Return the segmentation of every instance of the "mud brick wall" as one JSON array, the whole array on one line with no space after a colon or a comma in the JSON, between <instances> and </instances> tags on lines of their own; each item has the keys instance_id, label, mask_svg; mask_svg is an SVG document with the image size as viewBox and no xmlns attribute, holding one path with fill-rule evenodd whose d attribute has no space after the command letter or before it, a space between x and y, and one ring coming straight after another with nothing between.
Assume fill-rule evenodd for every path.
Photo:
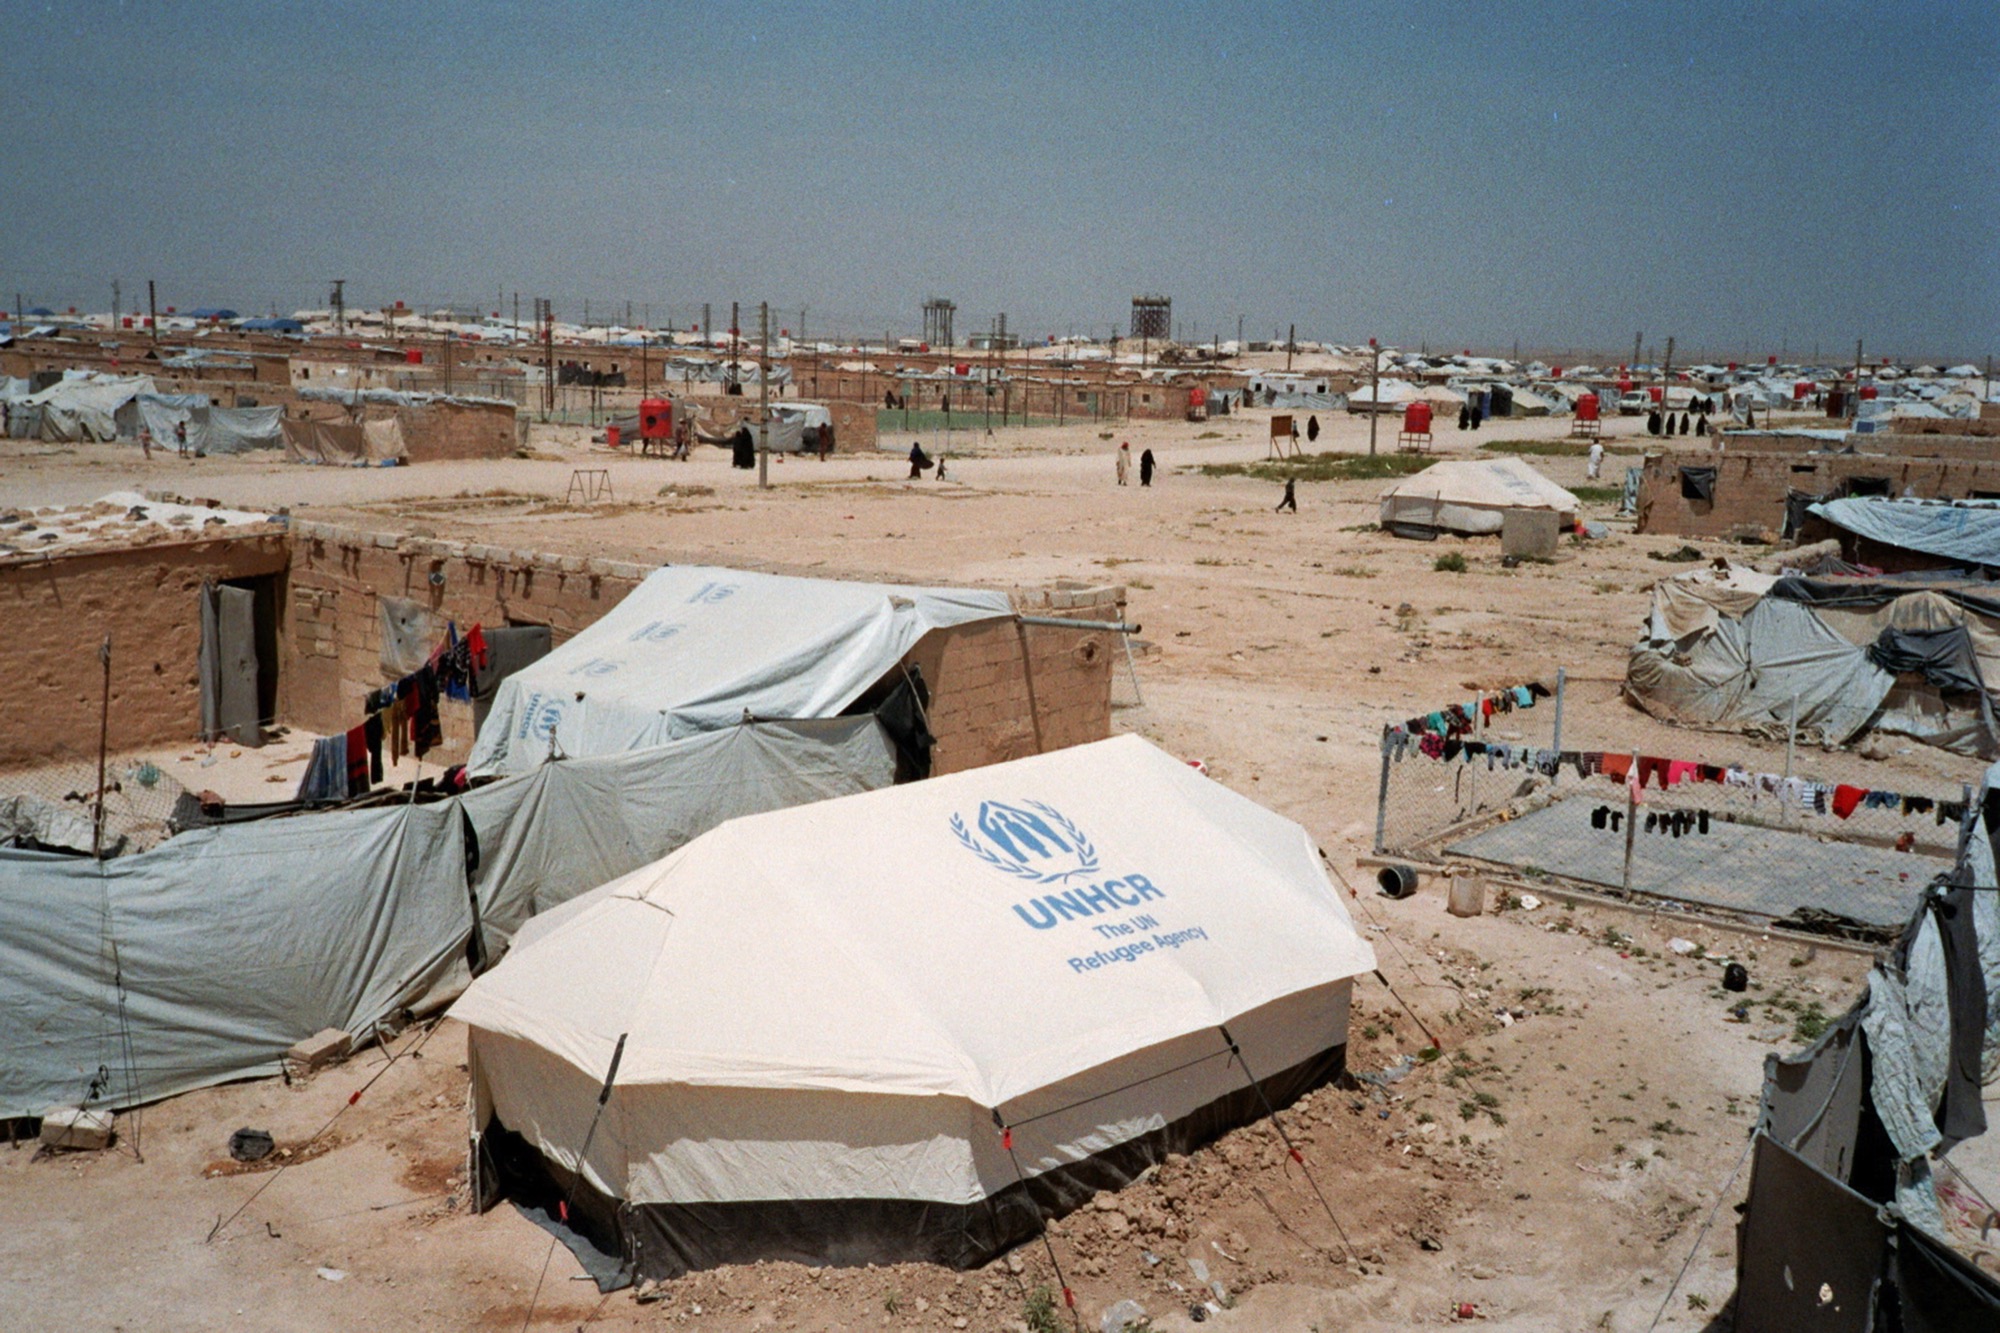
<instances>
[{"instance_id":1,"label":"mud brick wall","mask_svg":"<svg viewBox=\"0 0 2000 1333\"><path fill-rule=\"evenodd\" d=\"M512 404L455 402L396 408L410 463L510 457L517 448L517 412Z\"/></svg>"},{"instance_id":2,"label":"mud brick wall","mask_svg":"<svg viewBox=\"0 0 2000 1333\"><path fill-rule=\"evenodd\" d=\"M1647 456L1639 490L1637 532L1709 538L1762 531L1774 535L1782 530L1787 491L1835 494L1852 478L1886 478L1890 495L1961 499L1979 495L2000 495L2000 461L1873 454L1834 455L1742 453L1733 449L1718 453L1709 449ZM1681 494L1681 467L1717 467L1713 502L1688 499Z\"/></svg>"},{"instance_id":3,"label":"mud brick wall","mask_svg":"<svg viewBox=\"0 0 2000 1333\"><path fill-rule=\"evenodd\" d=\"M0 728L0 768L64 757L96 755L104 678L97 653L108 633L113 643L108 735L113 751L192 740L200 730L198 593L205 582L283 574L288 562L287 539L278 534L116 548L0 561L0 677L8 684L7 725Z\"/></svg>"},{"instance_id":4,"label":"mud brick wall","mask_svg":"<svg viewBox=\"0 0 2000 1333\"><path fill-rule=\"evenodd\" d=\"M928 635L911 654L934 691L929 723L938 743L933 757L935 773L955 772L1105 738L1110 734L1112 669L1123 651L1115 635L1100 631L1060 629L1002 621L963 625ZM1121 587L1085 588L1015 589L1013 603L1021 614L1095 621L1123 621L1125 590Z\"/></svg>"},{"instance_id":5,"label":"mud brick wall","mask_svg":"<svg viewBox=\"0 0 2000 1333\"><path fill-rule=\"evenodd\" d=\"M462 635L472 626L549 625L557 647L617 604L652 570L639 564L357 530L315 522L294 522L289 602L284 633L286 656L281 685L281 708L287 720L322 734L344 730L364 720L363 696L394 677L381 666L380 596L421 602L442 625L454 621ZM440 705L445 748L433 754L446 764L462 761L474 737L471 705L447 700Z\"/></svg>"}]
</instances>

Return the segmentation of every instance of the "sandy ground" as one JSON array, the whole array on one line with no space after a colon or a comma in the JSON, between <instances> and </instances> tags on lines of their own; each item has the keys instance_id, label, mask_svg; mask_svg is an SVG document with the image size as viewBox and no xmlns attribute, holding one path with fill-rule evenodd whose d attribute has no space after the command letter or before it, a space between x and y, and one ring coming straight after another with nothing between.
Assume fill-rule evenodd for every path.
<instances>
[{"instance_id":1,"label":"sandy ground","mask_svg":"<svg viewBox=\"0 0 2000 1333\"><path fill-rule=\"evenodd\" d=\"M1383 1089L1324 1090L1284 1115L1339 1226L1265 1126L1254 1126L1051 1229L1088 1327L1118 1298L1138 1299L1161 1329L1191 1328L1198 1258L1230 1298L1206 1323L1237 1329L1394 1329L1456 1322L1461 1301L1494 1327L1646 1329L1690 1254L1660 1328L1705 1327L1732 1290L1740 1162L1767 1054L1794 1048L1793 1018L1811 1004L1836 1014L1857 991L1867 957L1585 903L1451 917L1434 882L1403 902L1378 897L1360 857L1372 838L1378 728L1477 687L1571 672L1577 744L1627 746L1697 758L1780 757L1781 747L1660 727L1617 700L1614 687L1652 580L1678 568L1648 558L1680 541L1630 535L1563 549L1552 565L1502 569L1494 541L1404 543L1370 531L1379 481L1302 485L1299 514L1275 514L1276 484L1199 474L1196 465L1264 457L1263 414L1203 424L1131 423L924 440L952 457L947 481L905 482L901 437L873 456L774 462L768 492L711 448L689 463L612 457L579 429L539 430L531 459L404 469L313 469L259 460L141 461L131 448L0 445L0 502L81 503L115 488L151 488L380 526L652 561L703 561L805 573L1012 586L1065 578L1125 584L1145 641L1139 708L1122 681L1114 724L1209 764L1214 777L1305 824L1361 895L1349 899L1400 1000L1371 978L1358 984L1351 1066L1379 1071L1429 1043L1403 1002L1444 1039L1445 1056ZM267 1081L207 1090L147 1109L112 1153L51 1159L0 1150L0 1198L30 1224L0 1232L0 1327L519 1329L549 1240L508 1208L475 1218L463 1208L464 1034L449 1023L393 1042L407 1060L370 1050L298 1087ZM1031 1246L984 1271L761 1267L690 1276L645 1305L623 1292L603 1300L558 1251L534 1317L535 1328L1011 1328L1049 1266ZM293 740L207 766L186 746L160 752L188 785L284 790L265 777L299 771ZM252 1124L295 1146L332 1119L332 1130L284 1174L216 1172L233 1129ZM1973 766L1922 749L1882 757L1802 757L1913 784L1965 780ZM1441 448L1564 435L1567 420L1441 432ZM1151 489L1112 483L1118 441L1155 449L1164 470ZM572 468L609 466L617 500L592 508L561 503ZM1717 983L1722 956L1746 961L1758 988L1746 1023ZM1366 450L1367 422L1327 415L1319 448ZM1975 1142L1960 1156L1991 1194L1996 1154ZM1559 483L1583 482L1581 458L1535 459ZM1470 562L1465 574L1434 572L1435 556L1455 548ZM1693 939L1709 957L1674 955L1669 938ZM1628 419L1609 422L1614 444L1640 430ZM250 1201L211 1243L209 1229Z\"/></svg>"}]
</instances>

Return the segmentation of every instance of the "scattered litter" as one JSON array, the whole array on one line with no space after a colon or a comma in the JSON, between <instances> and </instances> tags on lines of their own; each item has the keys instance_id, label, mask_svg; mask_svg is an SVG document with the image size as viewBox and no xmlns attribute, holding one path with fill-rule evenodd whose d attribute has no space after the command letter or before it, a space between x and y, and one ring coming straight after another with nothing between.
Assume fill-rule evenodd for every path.
<instances>
[{"instance_id":1,"label":"scattered litter","mask_svg":"<svg viewBox=\"0 0 2000 1333\"><path fill-rule=\"evenodd\" d=\"M1354 1075L1357 1081L1385 1088L1407 1076L1415 1066L1415 1060L1411 1055L1405 1054L1398 1061L1382 1070L1373 1072L1361 1072Z\"/></svg>"},{"instance_id":2,"label":"scattered litter","mask_svg":"<svg viewBox=\"0 0 2000 1333\"><path fill-rule=\"evenodd\" d=\"M241 1128L233 1133L228 1142L229 1155L238 1162L256 1162L268 1156L275 1150L275 1142L271 1134L266 1131L248 1128Z\"/></svg>"},{"instance_id":3,"label":"scattered litter","mask_svg":"<svg viewBox=\"0 0 2000 1333\"><path fill-rule=\"evenodd\" d=\"M348 1275L345 1271L321 1265L316 1271L319 1278L329 1282L339 1282L345 1280Z\"/></svg>"},{"instance_id":4,"label":"scattered litter","mask_svg":"<svg viewBox=\"0 0 2000 1333\"><path fill-rule=\"evenodd\" d=\"M1512 1014L1504 1008L1494 1010L1494 1016L1503 1028L1512 1026L1514 1021Z\"/></svg>"},{"instance_id":5,"label":"scattered litter","mask_svg":"<svg viewBox=\"0 0 2000 1333\"><path fill-rule=\"evenodd\" d=\"M1236 1258L1228 1253L1218 1241L1211 1241L1211 1247L1217 1253L1230 1262L1239 1262Z\"/></svg>"},{"instance_id":6,"label":"scattered litter","mask_svg":"<svg viewBox=\"0 0 2000 1333\"><path fill-rule=\"evenodd\" d=\"M1537 895L1523 893L1518 898L1518 903L1521 910L1530 911L1538 909L1543 903Z\"/></svg>"},{"instance_id":7,"label":"scattered litter","mask_svg":"<svg viewBox=\"0 0 2000 1333\"><path fill-rule=\"evenodd\" d=\"M1148 1317L1143 1307L1135 1300L1128 1298L1118 1301L1105 1310L1100 1319L1101 1333L1120 1333L1129 1327L1144 1324Z\"/></svg>"},{"instance_id":8,"label":"scattered litter","mask_svg":"<svg viewBox=\"0 0 2000 1333\"><path fill-rule=\"evenodd\" d=\"M1159 1265L1163 1260L1160 1256L1148 1250L1142 1250L1142 1257L1145 1263L1150 1267Z\"/></svg>"},{"instance_id":9,"label":"scattered litter","mask_svg":"<svg viewBox=\"0 0 2000 1333\"><path fill-rule=\"evenodd\" d=\"M1207 1283L1210 1279L1210 1274L1205 1262L1198 1258L1191 1258L1187 1261L1191 1271L1198 1282Z\"/></svg>"},{"instance_id":10,"label":"scattered litter","mask_svg":"<svg viewBox=\"0 0 2000 1333\"><path fill-rule=\"evenodd\" d=\"M1189 1307L1189 1317L1192 1322L1197 1323L1205 1322L1208 1316L1207 1310L1203 1304L1194 1304Z\"/></svg>"},{"instance_id":11,"label":"scattered litter","mask_svg":"<svg viewBox=\"0 0 2000 1333\"><path fill-rule=\"evenodd\" d=\"M1699 947L1695 942L1682 938L1676 937L1669 940L1668 948L1676 954L1685 956L1693 953Z\"/></svg>"}]
</instances>

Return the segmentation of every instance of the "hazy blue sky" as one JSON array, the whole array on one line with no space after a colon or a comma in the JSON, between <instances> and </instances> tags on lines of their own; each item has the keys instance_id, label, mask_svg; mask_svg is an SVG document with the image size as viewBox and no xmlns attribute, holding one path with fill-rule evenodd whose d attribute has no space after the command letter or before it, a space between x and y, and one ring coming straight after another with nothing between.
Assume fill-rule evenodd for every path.
<instances>
[{"instance_id":1,"label":"hazy blue sky","mask_svg":"<svg viewBox=\"0 0 2000 1333\"><path fill-rule=\"evenodd\" d=\"M1628 347L1635 330L1697 351L1850 355L1856 335L1885 355L1982 357L2000 338L2000 14L1979 3L904 5L761 6L558 3L10 2L0 18L0 300L107 309L114 276L132 298L156 277L165 304L229 303L247 311L325 303L324 278L346 276L352 302L493 303L498 292L551 295L566 319L630 299L685 324L704 302L769 300L810 332L912 330L927 293L956 299L961 333L1000 312L1027 334L1122 327L1135 291L1167 292L1184 330L1265 335L1295 319L1303 336L1474 346Z\"/></svg>"}]
</instances>

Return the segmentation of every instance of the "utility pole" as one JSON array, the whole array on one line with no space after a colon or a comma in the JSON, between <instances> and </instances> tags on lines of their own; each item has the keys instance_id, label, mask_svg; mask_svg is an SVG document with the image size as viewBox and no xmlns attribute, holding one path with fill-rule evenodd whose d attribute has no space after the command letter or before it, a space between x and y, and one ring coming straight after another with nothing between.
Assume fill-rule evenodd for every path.
<instances>
[{"instance_id":1,"label":"utility pole","mask_svg":"<svg viewBox=\"0 0 2000 1333\"><path fill-rule=\"evenodd\" d=\"M513 294L513 324L516 343L520 337L520 323L519 294L517 289Z\"/></svg>"},{"instance_id":2,"label":"utility pole","mask_svg":"<svg viewBox=\"0 0 2000 1333\"><path fill-rule=\"evenodd\" d=\"M336 332L342 334L346 332L344 292L344 279L331 279L332 287L331 302L335 319Z\"/></svg>"},{"instance_id":3,"label":"utility pole","mask_svg":"<svg viewBox=\"0 0 2000 1333\"><path fill-rule=\"evenodd\" d=\"M1295 323L1288 326L1286 345L1287 357L1286 371L1288 374L1292 371L1295 346Z\"/></svg>"},{"instance_id":4,"label":"utility pole","mask_svg":"<svg viewBox=\"0 0 2000 1333\"><path fill-rule=\"evenodd\" d=\"M122 315L122 297L121 284L118 279L114 279L111 284L113 297L112 326L115 330L120 322Z\"/></svg>"},{"instance_id":5,"label":"utility pole","mask_svg":"<svg viewBox=\"0 0 2000 1333\"><path fill-rule=\"evenodd\" d=\"M732 302L729 333L730 341L730 367L729 382L737 385L740 394L740 374L738 362L739 324L739 310L737 302Z\"/></svg>"},{"instance_id":6,"label":"utility pole","mask_svg":"<svg viewBox=\"0 0 2000 1333\"><path fill-rule=\"evenodd\" d=\"M157 344L158 338L157 309L156 303L155 284L153 280L148 280L148 295L149 327L153 341Z\"/></svg>"},{"instance_id":7,"label":"utility pole","mask_svg":"<svg viewBox=\"0 0 2000 1333\"><path fill-rule=\"evenodd\" d=\"M1244 352L1243 342L1245 317L1239 313L1238 322L1238 332L1237 343L1239 356Z\"/></svg>"},{"instance_id":8,"label":"utility pole","mask_svg":"<svg viewBox=\"0 0 2000 1333\"><path fill-rule=\"evenodd\" d=\"M1675 338L1669 335L1666 345L1666 354L1661 373L1661 397L1660 408L1663 413L1667 410L1669 401L1668 396L1670 387L1671 369L1675 347Z\"/></svg>"},{"instance_id":9,"label":"utility pole","mask_svg":"<svg viewBox=\"0 0 2000 1333\"><path fill-rule=\"evenodd\" d=\"M760 368L759 430L759 489L768 489L769 439L770 332L768 303L760 303L760 339L762 350L762 364Z\"/></svg>"},{"instance_id":10,"label":"utility pole","mask_svg":"<svg viewBox=\"0 0 2000 1333\"><path fill-rule=\"evenodd\" d=\"M1371 352L1371 399L1369 453L1374 456L1377 450L1377 430L1380 413L1379 386L1380 350L1377 339L1371 337L1369 341Z\"/></svg>"},{"instance_id":11,"label":"utility pole","mask_svg":"<svg viewBox=\"0 0 2000 1333\"><path fill-rule=\"evenodd\" d=\"M1861 379L1863 355L1863 339L1857 338L1855 354L1854 382L1853 391L1850 397L1850 416L1858 420L1861 389Z\"/></svg>"},{"instance_id":12,"label":"utility pole","mask_svg":"<svg viewBox=\"0 0 2000 1333\"><path fill-rule=\"evenodd\" d=\"M1635 373L1641 362L1641 351L1643 336L1643 331L1635 333L1634 346L1630 366L1631 370Z\"/></svg>"}]
</instances>

